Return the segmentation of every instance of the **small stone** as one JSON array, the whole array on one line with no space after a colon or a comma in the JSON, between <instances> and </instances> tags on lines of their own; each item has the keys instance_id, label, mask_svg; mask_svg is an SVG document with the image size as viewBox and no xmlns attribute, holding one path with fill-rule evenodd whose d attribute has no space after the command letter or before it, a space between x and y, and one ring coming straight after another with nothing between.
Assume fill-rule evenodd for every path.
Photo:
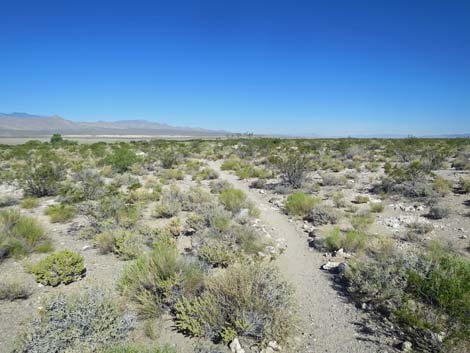
<instances>
[{"instance_id":1,"label":"small stone","mask_svg":"<svg viewBox=\"0 0 470 353\"><path fill-rule=\"evenodd\" d=\"M280 345L275 341L271 341L268 343L268 347L269 347L276 351L280 351L281 349Z\"/></svg>"},{"instance_id":2,"label":"small stone","mask_svg":"<svg viewBox=\"0 0 470 353\"><path fill-rule=\"evenodd\" d=\"M230 343L229 347L232 353L245 353L245 351L241 346L240 342L239 342L238 338L234 338L234 340Z\"/></svg>"},{"instance_id":3,"label":"small stone","mask_svg":"<svg viewBox=\"0 0 470 353\"><path fill-rule=\"evenodd\" d=\"M401 346L401 350L405 352L410 352L412 349L412 343L408 341L403 341L405 342L402 342Z\"/></svg>"}]
</instances>

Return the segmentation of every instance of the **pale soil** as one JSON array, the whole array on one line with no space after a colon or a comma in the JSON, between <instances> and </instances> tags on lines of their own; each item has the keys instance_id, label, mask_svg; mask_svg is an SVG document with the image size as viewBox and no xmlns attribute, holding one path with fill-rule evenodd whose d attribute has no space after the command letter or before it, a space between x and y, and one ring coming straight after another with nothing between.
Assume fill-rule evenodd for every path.
<instances>
[{"instance_id":1,"label":"pale soil","mask_svg":"<svg viewBox=\"0 0 470 353\"><path fill-rule=\"evenodd\" d=\"M325 273L319 268L325 263L325 259L321 253L309 249L305 233L301 232L287 216L282 214L269 203L264 196L249 188L247 184L228 172L220 171L220 163L214 162L209 165L220 173L220 178L228 181L236 187L245 191L261 211L260 219L272 232L273 237L286 239L287 245L287 251L278 258L278 265L289 281L295 286L299 310L300 322L297 340L299 344L296 351L300 353L356 353L361 353L393 351L388 338L373 330L367 334L360 332L365 322L369 321L368 316L346 300L334 287L331 276Z\"/></svg>"}]
</instances>

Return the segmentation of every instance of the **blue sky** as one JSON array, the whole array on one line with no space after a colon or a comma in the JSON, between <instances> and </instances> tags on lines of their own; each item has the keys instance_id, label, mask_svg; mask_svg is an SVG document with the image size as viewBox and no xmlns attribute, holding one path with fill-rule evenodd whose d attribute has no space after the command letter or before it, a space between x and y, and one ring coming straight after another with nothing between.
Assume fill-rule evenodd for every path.
<instances>
[{"instance_id":1,"label":"blue sky","mask_svg":"<svg viewBox=\"0 0 470 353\"><path fill-rule=\"evenodd\" d=\"M144 119L180 125L262 133L314 133L324 135L470 133L470 1L354 0L318 1L242 1L178 1L44 1L0 0L0 112L16 111L48 115L57 114L73 120L103 120Z\"/></svg>"}]
</instances>

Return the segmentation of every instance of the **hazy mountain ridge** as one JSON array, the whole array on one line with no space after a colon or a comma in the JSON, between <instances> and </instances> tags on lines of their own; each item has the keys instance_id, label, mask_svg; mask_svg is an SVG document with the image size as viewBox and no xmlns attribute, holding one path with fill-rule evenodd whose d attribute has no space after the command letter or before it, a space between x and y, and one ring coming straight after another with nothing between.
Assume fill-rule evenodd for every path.
<instances>
[{"instance_id":1,"label":"hazy mountain ridge","mask_svg":"<svg viewBox=\"0 0 470 353\"><path fill-rule=\"evenodd\" d=\"M37 136L45 134L58 133L76 135L148 135L201 136L222 136L228 134L226 131L187 127L179 127L161 123L142 120L126 120L110 122L105 121L89 122L77 122L65 119L57 115L51 116L31 115L33 114L15 112L10 114L0 113L0 136L6 137L19 136Z\"/></svg>"}]
</instances>

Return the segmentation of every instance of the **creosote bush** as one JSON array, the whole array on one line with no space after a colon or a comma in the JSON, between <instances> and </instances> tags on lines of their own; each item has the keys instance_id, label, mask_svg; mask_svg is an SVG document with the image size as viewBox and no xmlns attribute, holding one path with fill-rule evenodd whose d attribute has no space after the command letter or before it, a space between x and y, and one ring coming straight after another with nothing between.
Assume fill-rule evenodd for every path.
<instances>
[{"instance_id":1,"label":"creosote bush","mask_svg":"<svg viewBox=\"0 0 470 353\"><path fill-rule=\"evenodd\" d=\"M79 254L66 250L64 250L59 252L52 254L35 264L30 266L29 271L35 275L37 283L38 282L45 285L56 286L60 284L69 284L79 279L85 275L86 270L84 266L84 258Z\"/></svg>"},{"instance_id":2,"label":"creosote bush","mask_svg":"<svg viewBox=\"0 0 470 353\"><path fill-rule=\"evenodd\" d=\"M134 324L134 319L131 315L123 313L114 300L108 293L100 289L89 288L79 295L68 295L60 294L44 302L41 315L33 320L19 337L14 353L57 353L68 352L72 353L93 352L99 351L112 344L117 344L125 339Z\"/></svg>"},{"instance_id":3,"label":"creosote bush","mask_svg":"<svg viewBox=\"0 0 470 353\"><path fill-rule=\"evenodd\" d=\"M229 340L236 336L245 336L253 339L259 343L266 343L272 339L282 344L286 343L293 332L295 320L294 309L293 290L273 266L266 264L255 264L251 265L235 265L230 267L225 271L207 280L206 287L201 295L191 298L184 296L178 301L175 307L177 328L193 336L203 336L216 340Z\"/></svg>"},{"instance_id":4,"label":"creosote bush","mask_svg":"<svg viewBox=\"0 0 470 353\"><path fill-rule=\"evenodd\" d=\"M24 190L27 196L32 196L39 197L56 195L60 187L60 182L64 180L64 171L62 166L56 163L49 161L44 161L40 162L30 162L25 166L19 170L16 177L20 185Z\"/></svg>"},{"instance_id":5,"label":"creosote bush","mask_svg":"<svg viewBox=\"0 0 470 353\"><path fill-rule=\"evenodd\" d=\"M294 188L300 188L304 182L307 174L310 160L307 155L296 152L294 153L290 153L285 156L278 159L276 163L281 175L282 179L288 184Z\"/></svg>"}]
</instances>

